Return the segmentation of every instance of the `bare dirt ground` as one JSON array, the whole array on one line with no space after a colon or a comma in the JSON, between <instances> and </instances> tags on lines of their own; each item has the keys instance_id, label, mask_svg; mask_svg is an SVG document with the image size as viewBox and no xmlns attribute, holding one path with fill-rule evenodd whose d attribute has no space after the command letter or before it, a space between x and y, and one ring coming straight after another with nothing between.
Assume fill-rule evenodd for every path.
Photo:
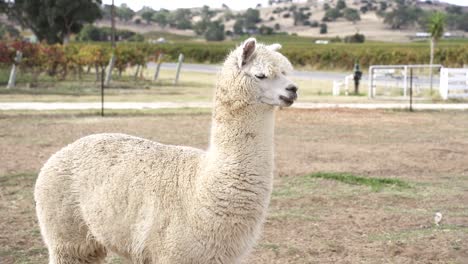
<instances>
[{"instance_id":1,"label":"bare dirt ground","mask_svg":"<svg viewBox=\"0 0 468 264\"><path fill-rule=\"evenodd\" d=\"M415 113L354 110L296 110L288 109L277 112L276 141L277 173L268 217L262 238L246 263L468 263L468 112L419 112ZM102 132L122 132L172 144L181 144L204 148L208 141L210 114L174 113L99 118L91 116L55 115L22 115L0 114L0 263L47 263L47 252L41 240L35 214L32 192L37 172L50 155L65 145L85 135ZM312 178L306 175L319 171L326 172L348 172L358 176L373 178L397 178L409 184L410 188L386 187L378 191L362 185L352 185L336 181ZM434 212L442 212L443 219L439 228L433 224ZM119 259L110 257L108 262L121 263Z\"/></svg>"}]
</instances>

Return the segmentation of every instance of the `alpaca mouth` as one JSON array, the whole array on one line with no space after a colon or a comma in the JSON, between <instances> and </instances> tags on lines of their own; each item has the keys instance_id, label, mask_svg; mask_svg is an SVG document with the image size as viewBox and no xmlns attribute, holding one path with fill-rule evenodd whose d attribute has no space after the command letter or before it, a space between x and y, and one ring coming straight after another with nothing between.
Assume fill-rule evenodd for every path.
<instances>
[{"instance_id":1,"label":"alpaca mouth","mask_svg":"<svg viewBox=\"0 0 468 264\"><path fill-rule=\"evenodd\" d=\"M296 95L291 98L281 95L279 97L282 101L283 103L284 101L285 106L291 106L294 102L294 101L297 97Z\"/></svg>"}]
</instances>

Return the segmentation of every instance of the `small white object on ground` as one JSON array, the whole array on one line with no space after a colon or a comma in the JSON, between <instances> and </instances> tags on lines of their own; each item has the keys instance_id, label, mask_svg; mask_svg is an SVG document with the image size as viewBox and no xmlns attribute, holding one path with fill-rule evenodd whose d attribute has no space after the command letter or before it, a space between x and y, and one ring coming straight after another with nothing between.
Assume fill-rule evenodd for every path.
<instances>
[{"instance_id":1,"label":"small white object on ground","mask_svg":"<svg viewBox=\"0 0 468 264\"><path fill-rule=\"evenodd\" d=\"M439 226L440 221L441 222L443 215L442 217L442 213L438 212L436 212L434 218L434 222L436 226Z\"/></svg>"}]
</instances>

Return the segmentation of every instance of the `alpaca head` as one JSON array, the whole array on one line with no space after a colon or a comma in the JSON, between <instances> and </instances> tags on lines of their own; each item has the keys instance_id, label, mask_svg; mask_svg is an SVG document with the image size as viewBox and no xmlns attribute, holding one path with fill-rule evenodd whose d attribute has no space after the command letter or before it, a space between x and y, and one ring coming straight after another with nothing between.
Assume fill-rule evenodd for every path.
<instances>
[{"instance_id":1,"label":"alpaca head","mask_svg":"<svg viewBox=\"0 0 468 264\"><path fill-rule=\"evenodd\" d=\"M287 77L292 71L292 66L288 59L277 51L281 48L280 44L265 45L257 43L255 38L249 38L229 55L222 71L226 71L235 77L235 81L236 85L228 84L221 88L224 95L220 95L224 100L236 104L264 104L274 106L290 106L297 98L297 86ZM225 80L230 78L221 78Z\"/></svg>"}]
</instances>

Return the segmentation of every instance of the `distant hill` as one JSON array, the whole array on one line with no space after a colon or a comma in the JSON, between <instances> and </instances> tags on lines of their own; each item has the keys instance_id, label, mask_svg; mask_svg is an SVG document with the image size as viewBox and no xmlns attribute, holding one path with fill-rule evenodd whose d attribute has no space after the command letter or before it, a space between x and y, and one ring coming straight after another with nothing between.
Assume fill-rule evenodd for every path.
<instances>
[{"instance_id":1,"label":"distant hill","mask_svg":"<svg viewBox=\"0 0 468 264\"><path fill-rule=\"evenodd\" d=\"M421 1L413 0L315 0L302 1L282 0L271 0L268 6L258 6L254 9L238 11L230 10L228 6L223 4L223 8L213 9L205 7L175 10L156 10L146 7L142 10L134 11L124 4L116 7L116 25L118 29L130 30L142 34L146 34L150 32L162 32L168 36L180 35L203 41L208 26L205 22L220 21L223 30L218 23L218 30L226 32L226 38L234 37L242 33L255 34L264 34L279 33L327 39L342 38L357 33L365 35L366 40L393 42L407 42L425 34L415 34L419 32L424 32L425 18L430 11L439 11L447 14L447 23L446 32L450 32L451 36L462 37L468 37L468 8L456 6L434 0ZM110 27L110 5L102 6L103 18L94 24L99 27ZM389 18L388 14L399 8L403 10L394 23L385 23ZM400 25L397 19L413 19L410 23ZM158 37L158 34L149 34L151 38ZM0 16L0 22L5 21L5 17ZM326 34L323 28L326 23Z\"/></svg>"},{"instance_id":2,"label":"distant hill","mask_svg":"<svg viewBox=\"0 0 468 264\"><path fill-rule=\"evenodd\" d=\"M367 40L398 42L409 41L416 37L416 33L425 31L416 23L411 24L397 29L392 29L389 25L384 23L385 12L390 12L398 6L397 1L371 0L344 0L347 9L354 9L358 15L360 20L350 21L344 17L339 17L332 21L323 21L330 9L335 9L341 0L313 0L297 2L293 1L272 0L270 6L259 6L255 9L259 11L260 22L256 23L257 28L265 27L272 28L276 31L318 38L325 38L344 37L358 32L365 35ZM182 30L168 26L162 27L153 21L147 24L141 16L146 11L152 10L138 10L132 20L126 22L118 21L117 26L123 29L131 30L141 33L156 31L160 31L188 36L196 36L193 30ZM223 9L209 9L214 13L210 19L223 21L225 32L235 32L235 23L245 11L232 11L225 4ZM448 7L454 6L434 0L424 2L413 0L407 0L403 3L409 7L413 7L425 11L438 11L445 12ZM190 10L192 14L191 21L193 25L202 19L203 14L202 8L194 8ZM468 32L452 29L448 27L446 32L450 32L453 36L468 37ZM327 34L321 34L319 24L327 23ZM307 18L301 23L297 23L297 15L298 11ZM96 23L100 26L109 26L110 22L107 18ZM468 8L460 8L463 13L468 13ZM346 12L345 9L341 9L341 13Z\"/></svg>"}]
</instances>

